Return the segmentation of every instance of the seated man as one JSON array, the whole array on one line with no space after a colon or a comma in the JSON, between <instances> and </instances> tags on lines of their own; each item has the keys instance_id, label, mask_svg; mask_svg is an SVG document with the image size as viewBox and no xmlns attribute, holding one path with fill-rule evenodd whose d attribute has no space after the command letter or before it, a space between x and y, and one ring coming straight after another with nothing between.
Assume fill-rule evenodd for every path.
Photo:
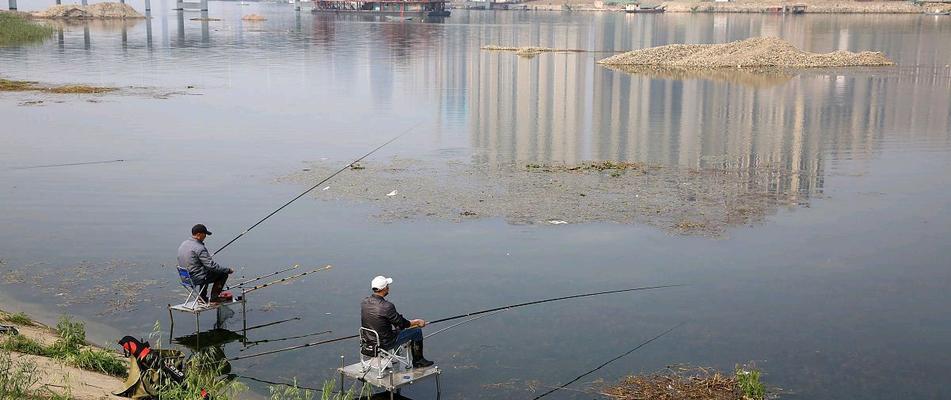
<instances>
[{"instance_id":1,"label":"seated man","mask_svg":"<svg viewBox=\"0 0 951 400\"><path fill-rule=\"evenodd\" d=\"M433 362L425 359L423 355L423 337L421 328L426 325L425 321L420 319L408 320L398 313L394 304L384 299L390 292L389 285L393 282L392 278L386 278L382 276L376 276L371 283L372 295L364 299L361 304L361 321L362 327L371 329L377 332L383 349L389 350L411 341L411 348L414 368L422 368L432 366ZM376 338L368 337L364 334L363 340L373 342Z\"/></svg>"},{"instance_id":2,"label":"seated man","mask_svg":"<svg viewBox=\"0 0 951 400\"><path fill-rule=\"evenodd\" d=\"M220 295L229 275L234 272L232 268L225 268L214 262L204 243L204 239L212 234L203 224L197 224L192 229L192 237L184 241L178 249L178 260L179 266L188 270L191 276L193 283L197 287L213 283L211 294L211 302L221 302ZM200 294L202 299L208 301L205 287Z\"/></svg>"}]
</instances>

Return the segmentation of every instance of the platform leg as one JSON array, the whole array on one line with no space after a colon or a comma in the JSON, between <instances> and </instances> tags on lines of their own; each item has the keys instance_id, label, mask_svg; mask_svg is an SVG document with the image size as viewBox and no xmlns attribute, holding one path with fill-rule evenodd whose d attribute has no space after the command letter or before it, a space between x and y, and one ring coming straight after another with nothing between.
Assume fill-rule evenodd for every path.
<instances>
[{"instance_id":1,"label":"platform leg","mask_svg":"<svg viewBox=\"0 0 951 400\"><path fill-rule=\"evenodd\" d=\"M345 378L343 368L345 368L345 358L342 354L341 357L341 364L340 381L340 385L339 392L342 398L343 392L344 394Z\"/></svg>"},{"instance_id":2,"label":"platform leg","mask_svg":"<svg viewBox=\"0 0 951 400\"><path fill-rule=\"evenodd\" d=\"M247 332L246 334L247 329L246 308L246 302L243 298L242 301L242 312L243 330L242 328L243 343L246 347L247 343Z\"/></svg>"},{"instance_id":3,"label":"platform leg","mask_svg":"<svg viewBox=\"0 0 951 400\"><path fill-rule=\"evenodd\" d=\"M195 313L196 317L196 348L200 348L200 334L201 330L200 329L200 313L197 312Z\"/></svg>"},{"instance_id":4,"label":"platform leg","mask_svg":"<svg viewBox=\"0 0 951 400\"><path fill-rule=\"evenodd\" d=\"M439 400L441 396L440 379L440 375L438 372L435 376L436 390L436 399Z\"/></svg>"},{"instance_id":5,"label":"platform leg","mask_svg":"<svg viewBox=\"0 0 951 400\"><path fill-rule=\"evenodd\" d=\"M169 315L170 319L170 330L168 339L170 346L172 342L172 338L174 335L174 318L173 314L170 303L168 306Z\"/></svg>"}]
</instances>

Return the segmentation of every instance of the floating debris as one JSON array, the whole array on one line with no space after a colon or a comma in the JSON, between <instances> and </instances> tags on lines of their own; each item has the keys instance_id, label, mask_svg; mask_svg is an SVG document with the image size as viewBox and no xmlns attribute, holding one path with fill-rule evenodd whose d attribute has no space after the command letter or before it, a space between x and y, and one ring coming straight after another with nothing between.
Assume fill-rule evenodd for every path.
<instances>
[{"instance_id":1,"label":"floating debris","mask_svg":"<svg viewBox=\"0 0 951 400\"><path fill-rule=\"evenodd\" d=\"M615 385L602 389L601 394L617 400L639 400L643 399L664 400L702 399L707 400L757 400L777 397L767 393L759 380L760 372L753 367L738 367L734 375L725 374L710 368L686 366L670 366L663 370L647 375L626 377Z\"/></svg>"},{"instance_id":2,"label":"floating debris","mask_svg":"<svg viewBox=\"0 0 951 400\"><path fill-rule=\"evenodd\" d=\"M20 81L0 79L0 91L39 91L58 94L99 94L112 92L119 89L112 87L103 87L84 85L67 85L47 87L41 85L37 82L31 81Z\"/></svg>"},{"instance_id":3,"label":"floating debris","mask_svg":"<svg viewBox=\"0 0 951 400\"><path fill-rule=\"evenodd\" d=\"M675 44L632 51L603 59L597 63L607 65L634 65L706 69L717 68L803 68L865 66L883 66L894 65L882 52L865 51L857 53L842 51L821 54L802 51L783 39L772 37L757 37L723 44Z\"/></svg>"},{"instance_id":4,"label":"floating debris","mask_svg":"<svg viewBox=\"0 0 951 400\"><path fill-rule=\"evenodd\" d=\"M545 52L560 53L585 52L585 50L575 49L560 49L545 47L523 46L525 47L512 47L493 45L488 45L481 47L482 50L495 51L508 51L515 52L516 55L528 58L531 58Z\"/></svg>"}]
</instances>

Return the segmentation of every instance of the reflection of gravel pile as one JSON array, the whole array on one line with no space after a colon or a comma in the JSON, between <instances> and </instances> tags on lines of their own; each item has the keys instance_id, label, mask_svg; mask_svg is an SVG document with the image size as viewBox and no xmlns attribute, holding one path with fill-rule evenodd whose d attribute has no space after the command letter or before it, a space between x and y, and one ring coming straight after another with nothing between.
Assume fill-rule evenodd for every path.
<instances>
[{"instance_id":1,"label":"reflection of gravel pile","mask_svg":"<svg viewBox=\"0 0 951 400\"><path fill-rule=\"evenodd\" d=\"M653 78L673 80L686 80L693 79L732 83L753 87L769 87L781 85L790 81L794 76L776 68L762 69L729 70L721 69L693 69L635 65L605 65L606 68L631 74L647 76Z\"/></svg>"},{"instance_id":2,"label":"reflection of gravel pile","mask_svg":"<svg viewBox=\"0 0 951 400\"><path fill-rule=\"evenodd\" d=\"M264 21L267 19L266 18L258 14L252 14L254 13L243 16L242 19L244 21Z\"/></svg>"},{"instance_id":3,"label":"reflection of gravel pile","mask_svg":"<svg viewBox=\"0 0 951 400\"><path fill-rule=\"evenodd\" d=\"M722 44L676 44L637 50L617 55L600 60L599 64L616 65L642 65L689 68L736 68L781 67L802 68L819 67L872 66L892 65L893 63L881 52L865 52L855 53L843 51L822 54L805 52L782 39L769 37L760 37Z\"/></svg>"},{"instance_id":4,"label":"reflection of gravel pile","mask_svg":"<svg viewBox=\"0 0 951 400\"><path fill-rule=\"evenodd\" d=\"M596 222L643 223L685 233L718 234L728 226L745 224L758 221L782 204L797 202L798 194L779 193L774 189L788 174L766 168L750 170L681 170L673 168L650 167L638 164L586 164L580 167L525 165L493 168L460 164L431 165L412 161L394 161L388 165L378 166L370 165L315 191L317 199L365 202L379 206L379 217L387 221L419 217L459 220L485 217L502 218L514 224L542 223L547 224ZM337 167L327 164L319 164L282 180L307 184L328 175Z\"/></svg>"},{"instance_id":5,"label":"reflection of gravel pile","mask_svg":"<svg viewBox=\"0 0 951 400\"><path fill-rule=\"evenodd\" d=\"M106 2L108 3L99 3L86 6L71 4L73 5L58 5L52 6L43 11L34 13L33 16L38 18L59 19L139 19L145 17L127 4Z\"/></svg>"}]
</instances>

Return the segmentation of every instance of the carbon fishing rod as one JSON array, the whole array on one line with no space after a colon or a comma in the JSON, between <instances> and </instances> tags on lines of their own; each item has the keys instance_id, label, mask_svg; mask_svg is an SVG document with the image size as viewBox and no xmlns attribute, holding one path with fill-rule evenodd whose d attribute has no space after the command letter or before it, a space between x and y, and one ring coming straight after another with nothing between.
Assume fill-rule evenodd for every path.
<instances>
[{"instance_id":1,"label":"carbon fishing rod","mask_svg":"<svg viewBox=\"0 0 951 400\"><path fill-rule=\"evenodd\" d=\"M76 166L83 165L100 164L124 162L124 159L117 159L115 160L93 161L87 162L83 162L60 164L39 165L31 166L10 168L13 170L24 170L28 169L49 168L53 167Z\"/></svg>"},{"instance_id":2,"label":"carbon fishing rod","mask_svg":"<svg viewBox=\"0 0 951 400\"><path fill-rule=\"evenodd\" d=\"M427 323L427 325L458 319L484 314L492 313L515 308L532 305L563 300L595 296L619 293L677 287L686 285L679 284L674 285L667 285L640 287L573 295L534 301L521 303L488 309L435 320ZM331 339L262 352L228 359L232 361L277 353L316 346L357 338L360 334Z\"/></svg>"},{"instance_id":3,"label":"carbon fishing rod","mask_svg":"<svg viewBox=\"0 0 951 400\"><path fill-rule=\"evenodd\" d=\"M216 255L259 225L291 204L305 195L328 181L360 161L400 138L410 132L422 123L422 121L405 130L396 136L362 156L345 165L338 170L314 185L288 201L255 223L213 253L212 256Z\"/></svg>"},{"instance_id":4,"label":"carbon fishing rod","mask_svg":"<svg viewBox=\"0 0 951 400\"><path fill-rule=\"evenodd\" d=\"M264 288L272 285L277 284L302 277L310 274L328 270L333 268L332 265L326 265L326 266L310 271L290 276L266 283L262 284L246 289L242 290L242 293L246 294L256 290Z\"/></svg>"},{"instance_id":5,"label":"carbon fishing rod","mask_svg":"<svg viewBox=\"0 0 951 400\"><path fill-rule=\"evenodd\" d=\"M300 267L299 263L289 268L278 271L255 277L227 287L229 289L241 287L249 283L258 281L263 279L299 268Z\"/></svg>"},{"instance_id":6,"label":"carbon fishing rod","mask_svg":"<svg viewBox=\"0 0 951 400\"><path fill-rule=\"evenodd\" d=\"M652 342L666 335L676 329L685 324L685 321L678 324L646 341L639 344L635 347L618 356L613 358L590 370L580 375L568 382L552 389L534 398L533 400L538 400L556 391L561 390L574 383L586 376L597 371L611 363L632 353Z\"/></svg>"}]
</instances>

